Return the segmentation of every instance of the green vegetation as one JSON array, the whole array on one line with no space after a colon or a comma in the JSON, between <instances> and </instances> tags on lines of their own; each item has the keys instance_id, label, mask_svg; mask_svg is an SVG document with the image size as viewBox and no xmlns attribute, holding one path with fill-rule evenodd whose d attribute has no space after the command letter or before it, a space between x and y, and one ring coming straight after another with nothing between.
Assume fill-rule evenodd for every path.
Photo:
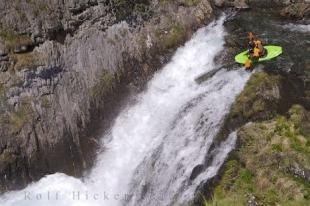
<instances>
[{"instance_id":1,"label":"green vegetation","mask_svg":"<svg viewBox=\"0 0 310 206\"><path fill-rule=\"evenodd\" d=\"M159 43L159 47L162 49L167 49L172 48L178 45L185 37L185 28L181 25L176 23L170 26L167 33L165 34L158 30L155 33L155 35Z\"/></svg>"},{"instance_id":2,"label":"green vegetation","mask_svg":"<svg viewBox=\"0 0 310 206\"><path fill-rule=\"evenodd\" d=\"M30 104L27 100L22 100L20 104L11 114L8 122L11 129L11 133L14 133L12 134L19 132L26 123L30 121L29 120L33 118L33 112L32 108Z\"/></svg>"},{"instance_id":3,"label":"green vegetation","mask_svg":"<svg viewBox=\"0 0 310 206\"><path fill-rule=\"evenodd\" d=\"M6 28L0 28L0 37L3 41L4 40L6 47L11 51L15 49L15 47L23 45L28 45L32 44L32 40L31 40L30 36L23 34L18 34L14 31L12 29Z\"/></svg>"},{"instance_id":4,"label":"green vegetation","mask_svg":"<svg viewBox=\"0 0 310 206\"><path fill-rule=\"evenodd\" d=\"M8 165L14 163L14 162L16 158L16 156L12 154L10 150L8 149L4 149L2 153L0 155L0 161L2 165L1 166L5 168Z\"/></svg>"},{"instance_id":5,"label":"green vegetation","mask_svg":"<svg viewBox=\"0 0 310 206\"><path fill-rule=\"evenodd\" d=\"M111 3L114 8L115 8L115 12L117 20L120 21L125 19L130 16L134 13L136 14L140 14L143 18L146 18L151 15L151 12L148 7L149 5L149 1L135 0L136 1L117 0L112 0Z\"/></svg>"},{"instance_id":6,"label":"green vegetation","mask_svg":"<svg viewBox=\"0 0 310 206\"><path fill-rule=\"evenodd\" d=\"M112 73L105 71L104 71L100 78L98 83L92 88L90 92L90 96L94 99L99 99L103 97L106 94L112 91L115 86L115 77Z\"/></svg>"},{"instance_id":7,"label":"green vegetation","mask_svg":"<svg viewBox=\"0 0 310 206\"><path fill-rule=\"evenodd\" d=\"M52 105L49 99L49 97L50 96L46 95L42 97L41 98L41 106L45 108L50 108Z\"/></svg>"},{"instance_id":8,"label":"green vegetation","mask_svg":"<svg viewBox=\"0 0 310 206\"><path fill-rule=\"evenodd\" d=\"M253 118L257 114L263 112L265 116L272 117L274 116L276 108L276 102L268 101L268 102L264 99L266 95L270 96L273 91L272 90L280 84L281 78L279 75L269 75L264 72L258 72L253 74L250 79L247 83L244 90L242 92L237 98L231 109L230 116L234 118L235 117L241 116L247 120ZM265 93L267 94L263 96L262 91L271 91Z\"/></svg>"},{"instance_id":9,"label":"green vegetation","mask_svg":"<svg viewBox=\"0 0 310 206\"><path fill-rule=\"evenodd\" d=\"M309 134L304 135L303 130L305 124L309 124L309 120L306 118L309 114L299 105L295 105L288 111L288 117L278 116L271 120L259 123L251 123L241 128L238 133L241 144L240 148L235 151L231 159L225 163L223 172L219 183L214 190L213 199L209 201L205 201L205 206L214 205L220 206L229 205L245 205L249 198L254 196L259 205L294 205L298 206L309 205L310 199L310 184L299 177L296 177L287 170L292 165L297 163L303 168L310 169L310 149L309 144L310 138Z\"/></svg>"}]
</instances>

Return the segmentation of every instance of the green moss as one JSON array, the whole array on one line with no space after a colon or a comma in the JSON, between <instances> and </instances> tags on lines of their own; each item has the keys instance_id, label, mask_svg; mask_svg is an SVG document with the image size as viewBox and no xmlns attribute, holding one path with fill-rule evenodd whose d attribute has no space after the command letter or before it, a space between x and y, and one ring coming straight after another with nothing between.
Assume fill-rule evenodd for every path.
<instances>
[{"instance_id":1,"label":"green moss","mask_svg":"<svg viewBox=\"0 0 310 206\"><path fill-rule=\"evenodd\" d=\"M257 113L263 112L272 117L275 105L267 105L265 100L262 95L262 91L270 90L279 84L280 80L280 76L276 75L269 75L264 72L258 72L253 74L247 83L244 89L241 93L236 99L235 103L232 106L230 114L230 117L234 118L237 117L241 117L245 119L249 119L254 118Z\"/></svg>"},{"instance_id":2,"label":"green moss","mask_svg":"<svg viewBox=\"0 0 310 206\"><path fill-rule=\"evenodd\" d=\"M115 46L116 45L115 41L111 38L107 38L107 42L112 45Z\"/></svg>"},{"instance_id":3,"label":"green moss","mask_svg":"<svg viewBox=\"0 0 310 206\"><path fill-rule=\"evenodd\" d=\"M30 36L25 34L18 34L14 31L12 29L6 28L0 28L0 37L3 41L4 39L5 44L10 51L11 49L11 51L15 49L15 47L23 45L27 45L32 44L32 41Z\"/></svg>"},{"instance_id":4,"label":"green moss","mask_svg":"<svg viewBox=\"0 0 310 206\"><path fill-rule=\"evenodd\" d=\"M288 201L283 203L282 206L309 206L309 201L307 200L299 200L297 201Z\"/></svg>"},{"instance_id":5,"label":"green moss","mask_svg":"<svg viewBox=\"0 0 310 206\"><path fill-rule=\"evenodd\" d=\"M185 37L185 29L181 24L175 23L169 27L167 34L162 34L160 30L155 31L155 35L159 43L159 47L162 49L167 49L172 48L178 45Z\"/></svg>"},{"instance_id":6,"label":"green moss","mask_svg":"<svg viewBox=\"0 0 310 206\"><path fill-rule=\"evenodd\" d=\"M215 198L211 201L207 201L207 199L204 203L204 206L241 206L245 205L245 198L241 196L229 196L231 197L227 197L220 199Z\"/></svg>"},{"instance_id":7,"label":"green moss","mask_svg":"<svg viewBox=\"0 0 310 206\"><path fill-rule=\"evenodd\" d=\"M2 167L5 167L10 164L14 163L14 162L16 158L16 156L9 151L11 150L5 149L4 149L0 155L0 163Z\"/></svg>"},{"instance_id":8,"label":"green moss","mask_svg":"<svg viewBox=\"0 0 310 206\"><path fill-rule=\"evenodd\" d=\"M271 147L273 151L278 152L282 152L282 145L280 144L272 144Z\"/></svg>"},{"instance_id":9,"label":"green moss","mask_svg":"<svg viewBox=\"0 0 310 206\"><path fill-rule=\"evenodd\" d=\"M110 73L111 72L104 71L100 78L98 83L91 89L90 94L90 95L92 99L100 99L106 94L112 91L115 86L115 78L114 74Z\"/></svg>"},{"instance_id":10,"label":"green moss","mask_svg":"<svg viewBox=\"0 0 310 206\"><path fill-rule=\"evenodd\" d=\"M273 205L279 201L278 199L279 197L277 193L274 189L270 188L271 189L267 189L266 193L265 191L264 202L269 205Z\"/></svg>"},{"instance_id":11,"label":"green moss","mask_svg":"<svg viewBox=\"0 0 310 206\"><path fill-rule=\"evenodd\" d=\"M52 105L50 101L48 96L44 95L46 96L41 97L41 106L45 108L51 108Z\"/></svg>"},{"instance_id":12,"label":"green moss","mask_svg":"<svg viewBox=\"0 0 310 206\"><path fill-rule=\"evenodd\" d=\"M151 12L148 7L149 7L149 1L138 0L134 1L118 0L111 0L110 2L115 9L114 11L116 15L117 20L119 21L124 20L129 17L132 16L133 16L134 12L136 14L140 14L143 18L148 16L151 15Z\"/></svg>"},{"instance_id":13,"label":"green moss","mask_svg":"<svg viewBox=\"0 0 310 206\"><path fill-rule=\"evenodd\" d=\"M33 111L31 106L30 103L25 100L21 102L21 103L17 108L16 110L12 112L9 118L9 122L8 122L11 129L11 133L16 133L20 131L25 124L29 122L29 120L33 118Z\"/></svg>"},{"instance_id":14,"label":"green moss","mask_svg":"<svg viewBox=\"0 0 310 206\"><path fill-rule=\"evenodd\" d=\"M238 162L235 160L229 160L225 165L224 173L221 181L220 184L217 185L214 190L214 196L217 198L223 198L225 195L225 190L230 189L230 183L231 185L234 183L236 174L238 173L239 167Z\"/></svg>"},{"instance_id":15,"label":"green moss","mask_svg":"<svg viewBox=\"0 0 310 206\"><path fill-rule=\"evenodd\" d=\"M241 170L239 175L240 179L240 182L243 184L251 184L252 182L252 178L253 178L251 173L248 169L245 169Z\"/></svg>"}]
</instances>

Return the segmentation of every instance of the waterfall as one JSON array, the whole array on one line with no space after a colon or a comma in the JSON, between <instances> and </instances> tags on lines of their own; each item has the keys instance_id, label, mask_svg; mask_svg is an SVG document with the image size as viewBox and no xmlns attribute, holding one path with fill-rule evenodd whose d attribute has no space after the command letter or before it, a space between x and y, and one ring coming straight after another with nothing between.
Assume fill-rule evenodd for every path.
<instances>
[{"instance_id":1,"label":"waterfall","mask_svg":"<svg viewBox=\"0 0 310 206\"><path fill-rule=\"evenodd\" d=\"M212 143L237 94L241 92L250 74L242 69L238 69L229 71L221 70L204 83L197 84L194 79L206 72L211 71L217 67L214 62L215 55L220 55L223 49L225 32L223 26L224 16L206 27L199 29L187 43L178 49L169 63L150 80L145 91L136 96L134 103L121 111L110 130L103 135L102 142L102 151L98 156L97 163L88 176L81 179L72 177L59 173L49 175L21 190L8 192L0 197L0 205L7 206L49 205L66 206L90 206L141 205L161 205L184 204L192 198L196 188L201 182L215 175L229 152L234 148L237 134L233 133L215 150L216 154L209 165L202 169L195 178L190 178L193 168L204 163Z\"/></svg>"}]
</instances>

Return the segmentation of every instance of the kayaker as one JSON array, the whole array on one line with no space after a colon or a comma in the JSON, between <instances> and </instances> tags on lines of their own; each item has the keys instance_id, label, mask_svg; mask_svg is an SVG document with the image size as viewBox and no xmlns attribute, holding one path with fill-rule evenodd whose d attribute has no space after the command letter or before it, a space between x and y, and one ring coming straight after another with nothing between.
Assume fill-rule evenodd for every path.
<instances>
[{"instance_id":1,"label":"kayaker","mask_svg":"<svg viewBox=\"0 0 310 206\"><path fill-rule=\"evenodd\" d=\"M251 68L253 62L257 61L260 57L265 56L266 53L261 41L259 39L255 38L254 34L252 32L248 32L247 35L248 41L249 39L248 45L249 49L248 54L248 58L245 63L244 65L246 68L247 69Z\"/></svg>"},{"instance_id":2,"label":"kayaker","mask_svg":"<svg viewBox=\"0 0 310 206\"><path fill-rule=\"evenodd\" d=\"M255 45L255 48L258 48L259 50L259 57L265 56L265 50L263 46L261 41L257 39L257 40L254 41Z\"/></svg>"}]
</instances>

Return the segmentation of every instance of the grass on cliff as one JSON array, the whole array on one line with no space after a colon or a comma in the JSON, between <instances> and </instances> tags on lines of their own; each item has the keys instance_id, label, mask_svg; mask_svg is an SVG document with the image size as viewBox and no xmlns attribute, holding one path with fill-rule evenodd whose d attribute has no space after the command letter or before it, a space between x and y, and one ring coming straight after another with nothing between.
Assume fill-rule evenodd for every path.
<instances>
[{"instance_id":1,"label":"grass on cliff","mask_svg":"<svg viewBox=\"0 0 310 206\"><path fill-rule=\"evenodd\" d=\"M309 205L310 199L310 183L304 180L299 177L295 177L288 169L291 165L297 164L303 168L310 169L310 135L307 130L310 123L306 116L305 110L299 105L295 105L289 110L288 117L280 116L276 117L272 120L259 123L252 123L241 128L238 134L242 145L235 152L231 160L225 163L223 173L219 184L215 187L213 199L205 203L206 206L211 205L245 205L250 197L254 196L259 205L294 205L298 206Z\"/></svg>"}]
</instances>

